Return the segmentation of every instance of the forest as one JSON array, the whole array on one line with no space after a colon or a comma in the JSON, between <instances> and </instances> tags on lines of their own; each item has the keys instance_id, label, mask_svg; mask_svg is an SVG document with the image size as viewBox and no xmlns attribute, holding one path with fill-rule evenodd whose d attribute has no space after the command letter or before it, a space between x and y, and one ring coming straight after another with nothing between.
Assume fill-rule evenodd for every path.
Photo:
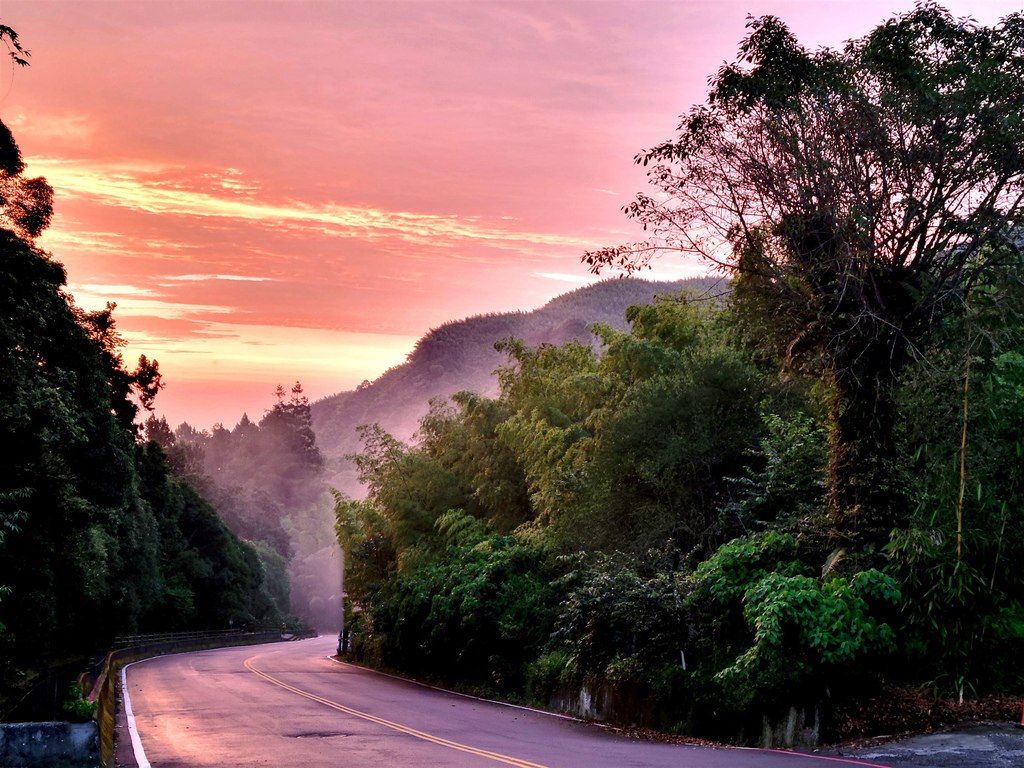
<instances>
[{"instance_id":1,"label":"forest","mask_svg":"<svg viewBox=\"0 0 1024 768\"><path fill-rule=\"evenodd\" d=\"M354 458L369 495L358 501L337 493L337 532L345 553L346 613L356 659L452 686L539 703L593 681L618 685L649 701L653 726L705 738L756 743L765 719L794 706L820 714L824 738L851 736L848 713L860 702L912 690L956 702L1024 690L1017 654L1024 639L1022 477L1024 374L1022 260L1024 16L1014 14L992 29L957 20L933 3L922 3L839 50L806 51L778 18L751 19L738 61L713 75L708 101L682 117L677 138L638 154L655 190L625 207L651 239L584 255L591 269L635 271L665 252L698 254L730 278L729 290L716 297L685 294L627 310L628 331L596 324L600 344L530 345L511 336L496 347L506 356L495 398L466 391L434 402L410 445L377 426L362 427L363 449Z\"/></svg>"},{"instance_id":2,"label":"forest","mask_svg":"<svg viewBox=\"0 0 1024 768\"><path fill-rule=\"evenodd\" d=\"M469 390L493 397L499 385L494 373L504 356L493 347L498 340L513 336L535 346L577 340L588 344L597 340L586 326L599 321L623 330L628 327L624 314L629 305L650 303L656 296L676 292L684 288L712 292L721 280L710 277L671 282L648 281L634 277L606 279L558 296L540 308L530 312L494 313L448 322L427 332L416 344L404 362L389 369L373 381L365 381L352 390L325 397L311 404L312 425L317 443L327 462L325 470L329 485L359 498L364 494L354 465L346 457L360 450L357 426L376 423L401 440L412 438L421 417L428 411L431 399ZM330 503L327 507L327 519L333 519Z\"/></svg>"}]
</instances>

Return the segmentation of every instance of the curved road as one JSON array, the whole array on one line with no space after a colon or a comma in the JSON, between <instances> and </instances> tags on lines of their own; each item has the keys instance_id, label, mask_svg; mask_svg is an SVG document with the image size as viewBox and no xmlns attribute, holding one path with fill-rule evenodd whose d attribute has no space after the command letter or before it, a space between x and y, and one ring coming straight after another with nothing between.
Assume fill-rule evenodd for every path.
<instances>
[{"instance_id":1,"label":"curved road","mask_svg":"<svg viewBox=\"0 0 1024 768\"><path fill-rule=\"evenodd\" d=\"M126 673L127 688L141 745L152 768L231 768L241 766L377 768L381 766L431 766L547 768L625 768L632 766L686 768L805 768L870 764L768 751L663 744L624 738L600 727L566 718L471 698L402 681L329 659L336 646L332 637L295 642L231 648L160 657L130 666ZM128 733L121 731L118 755L131 754Z\"/></svg>"}]
</instances>

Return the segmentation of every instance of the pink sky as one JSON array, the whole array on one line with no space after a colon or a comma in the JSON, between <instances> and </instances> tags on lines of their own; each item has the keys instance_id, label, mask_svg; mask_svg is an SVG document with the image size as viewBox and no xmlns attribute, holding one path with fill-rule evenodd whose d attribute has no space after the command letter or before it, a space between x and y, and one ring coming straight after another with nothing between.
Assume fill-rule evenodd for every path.
<instances>
[{"instance_id":1,"label":"pink sky","mask_svg":"<svg viewBox=\"0 0 1024 768\"><path fill-rule=\"evenodd\" d=\"M271 403L274 386L300 380L313 399L350 388L398 363L428 328L476 313L532 308L591 279L578 259L584 250L640 237L619 210L645 185L643 172L631 164L635 152L672 136L680 114L705 97L708 76L735 55L748 14L774 13L787 22L805 46L835 45L914 5L908 1L758 2L625 1L529 2L247 2L57 2L4 0L0 20L16 29L32 55L31 68L0 72L0 117L14 130L32 175L45 175L57 192L55 222L40 243L68 268L71 293L89 310L115 300L129 362L143 353L159 360L167 384L156 405L173 425L185 419L197 427L236 423L244 410L257 419ZM952 12L989 24L1022 7L1022 0L947 2ZM700 266L677 259L660 261L651 277L672 279L701 272Z\"/></svg>"}]
</instances>

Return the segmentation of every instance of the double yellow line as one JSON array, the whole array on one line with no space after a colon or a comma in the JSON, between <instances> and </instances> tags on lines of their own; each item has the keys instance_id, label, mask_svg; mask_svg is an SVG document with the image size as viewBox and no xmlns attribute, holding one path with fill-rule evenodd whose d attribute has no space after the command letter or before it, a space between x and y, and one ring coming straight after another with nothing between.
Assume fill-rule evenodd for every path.
<instances>
[{"instance_id":1,"label":"double yellow line","mask_svg":"<svg viewBox=\"0 0 1024 768\"><path fill-rule=\"evenodd\" d=\"M291 692L344 713L391 729L431 743L521 768L547 768L545 766L506 755L477 748L439 737L363 712L353 709L292 686L252 666L251 662L259 656L252 656L244 662L245 668L271 683Z\"/></svg>"}]
</instances>

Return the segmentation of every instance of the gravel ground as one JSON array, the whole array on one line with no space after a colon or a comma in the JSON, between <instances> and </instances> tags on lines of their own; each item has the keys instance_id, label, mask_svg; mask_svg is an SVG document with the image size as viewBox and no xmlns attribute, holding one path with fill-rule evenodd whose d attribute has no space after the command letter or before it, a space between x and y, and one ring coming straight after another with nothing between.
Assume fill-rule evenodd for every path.
<instances>
[{"instance_id":1,"label":"gravel ground","mask_svg":"<svg viewBox=\"0 0 1024 768\"><path fill-rule=\"evenodd\" d=\"M814 752L819 755L860 760L884 766L926 766L930 768L1024 768L1024 730L1014 723L991 723L950 729L896 740L873 739L869 741L825 748Z\"/></svg>"}]
</instances>

